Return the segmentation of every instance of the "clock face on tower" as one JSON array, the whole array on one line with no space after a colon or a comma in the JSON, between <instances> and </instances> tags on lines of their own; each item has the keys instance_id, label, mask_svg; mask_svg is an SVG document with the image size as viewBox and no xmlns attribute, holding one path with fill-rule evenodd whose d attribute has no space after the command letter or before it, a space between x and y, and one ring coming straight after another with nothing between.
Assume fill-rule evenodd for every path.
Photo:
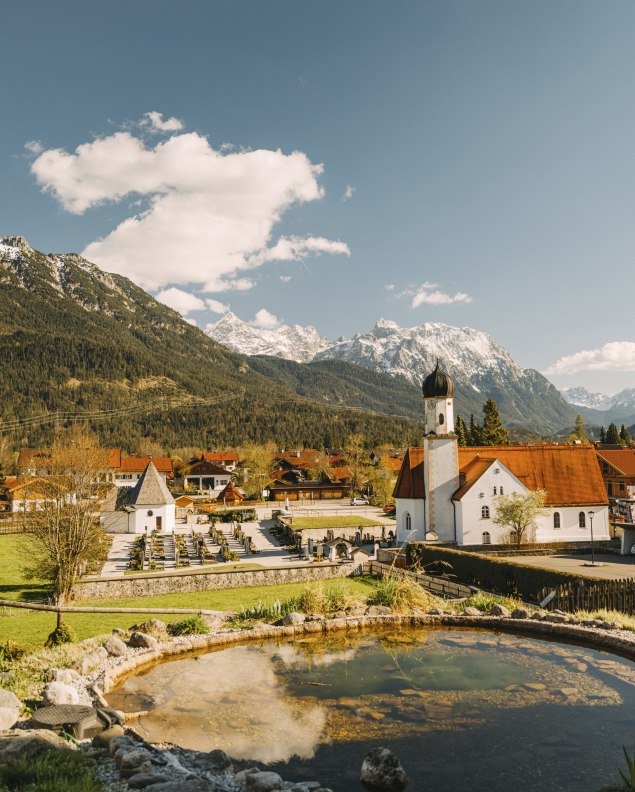
<instances>
[{"instance_id":1,"label":"clock face on tower","mask_svg":"<svg viewBox=\"0 0 635 792\"><path fill-rule=\"evenodd\" d=\"M434 411L436 407L436 401L434 400L430 400L428 404L428 410L430 411Z\"/></svg>"}]
</instances>

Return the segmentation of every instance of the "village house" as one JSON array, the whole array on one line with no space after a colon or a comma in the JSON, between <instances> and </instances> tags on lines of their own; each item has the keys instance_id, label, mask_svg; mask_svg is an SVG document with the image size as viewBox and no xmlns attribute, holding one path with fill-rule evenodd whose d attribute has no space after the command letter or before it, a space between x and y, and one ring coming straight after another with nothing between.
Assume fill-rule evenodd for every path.
<instances>
[{"instance_id":1,"label":"village house","mask_svg":"<svg viewBox=\"0 0 635 792\"><path fill-rule=\"evenodd\" d=\"M207 451L202 454L203 459L233 473L235 471L239 461L239 456L237 452L233 451Z\"/></svg>"},{"instance_id":2,"label":"village house","mask_svg":"<svg viewBox=\"0 0 635 792\"><path fill-rule=\"evenodd\" d=\"M64 466L64 456L68 458L69 467L73 466L73 449L60 449L57 453L50 449L22 449L18 455L17 468L19 476L25 477L32 476L44 476L60 472L60 468ZM118 469L122 466L122 457L120 449L99 448L94 450L94 460L90 461L98 471L97 477L99 481L106 483L115 483Z\"/></svg>"},{"instance_id":3,"label":"village house","mask_svg":"<svg viewBox=\"0 0 635 792\"><path fill-rule=\"evenodd\" d=\"M64 476L30 475L17 477L6 477L2 487L2 497L0 501L0 510L14 513L36 511L41 510L47 502L59 499L71 503L74 499L74 495L71 490L71 482Z\"/></svg>"},{"instance_id":4,"label":"village house","mask_svg":"<svg viewBox=\"0 0 635 792\"><path fill-rule=\"evenodd\" d=\"M596 451L609 500L613 529L622 534L623 551L630 553L630 549L635 543L635 448L609 448L605 446L597 446Z\"/></svg>"},{"instance_id":5,"label":"village house","mask_svg":"<svg viewBox=\"0 0 635 792\"><path fill-rule=\"evenodd\" d=\"M341 499L349 493L351 472L344 464L344 458L339 454L330 454L324 455L314 449L306 449L302 451L282 452L276 456L276 467L267 486L270 500L279 501L319 500L326 499Z\"/></svg>"},{"instance_id":6,"label":"village house","mask_svg":"<svg viewBox=\"0 0 635 792\"><path fill-rule=\"evenodd\" d=\"M232 478L231 472L217 464L204 458L197 458L187 464L183 472L183 484L186 491L201 495L205 494L212 498L216 498L220 493L230 482Z\"/></svg>"},{"instance_id":7,"label":"village house","mask_svg":"<svg viewBox=\"0 0 635 792\"><path fill-rule=\"evenodd\" d=\"M399 544L414 541L431 541L471 546L506 543L509 529L495 524L497 497L540 490L546 491L546 514L536 519L534 541L542 543L555 542L589 543L592 531L595 540L609 540L608 499L594 448L586 446L512 446L459 448L455 434L453 408L454 386L452 381L438 366L425 380L423 385L425 420L423 446L407 449L394 492L396 504L397 538Z\"/></svg>"},{"instance_id":8,"label":"village house","mask_svg":"<svg viewBox=\"0 0 635 792\"><path fill-rule=\"evenodd\" d=\"M154 532L174 534L176 508L174 499L169 490L164 477L159 473L152 459L147 462L145 469L133 487L113 486L101 505L100 523L106 533L146 534Z\"/></svg>"},{"instance_id":9,"label":"village house","mask_svg":"<svg viewBox=\"0 0 635 792\"><path fill-rule=\"evenodd\" d=\"M137 483L146 469L150 459L154 467L164 482L172 480L174 476L172 462L168 457L133 456L122 457L119 465L114 472L114 484L119 487L132 487Z\"/></svg>"}]
</instances>

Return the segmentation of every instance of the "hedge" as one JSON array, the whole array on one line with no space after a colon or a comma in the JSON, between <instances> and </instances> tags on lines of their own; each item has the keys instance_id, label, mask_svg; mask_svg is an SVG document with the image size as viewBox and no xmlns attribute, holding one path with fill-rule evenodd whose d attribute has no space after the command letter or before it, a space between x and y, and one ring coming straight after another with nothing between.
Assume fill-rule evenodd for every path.
<instances>
[{"instance_id":1,"label":"hedge","mask_svg":"<svg viewBox=\"0 0 635 792\"><path fill-rule=\"evenodd\" d=\"M406 547L407 565L409 569L415 565L426 566L436 561L447 562L452 568L452 572L460 582L503 595L518 597L527 601L538 601L542 590L578 580L580 576L574 573L562 572L540 567L532 566L484 555L421 543L409 543Z\"/></svg>"}]
</instances>

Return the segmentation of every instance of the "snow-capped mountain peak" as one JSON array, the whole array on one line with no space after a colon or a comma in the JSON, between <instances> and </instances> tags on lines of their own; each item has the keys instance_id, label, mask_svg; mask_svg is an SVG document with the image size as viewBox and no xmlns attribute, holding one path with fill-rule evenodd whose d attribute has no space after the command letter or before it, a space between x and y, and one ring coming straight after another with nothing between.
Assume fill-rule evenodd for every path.
<instances>
[{"instance_id":1,"label":"snow-capped mountain peak","mask_svg":"<svg viewBox=\"0 0 635 792\"><path fill-rule=\"evenodd\" d=\"M321 336L314 326L288 325L280 325L274 328L262 328L251 325L237 317L233 312L229 311L216 322L207 325L206 332L211 338L237 352L248 355L268 355L306 363L313 359L318 352L330 343L328 339Z\"/></svg>"}]
</instances>

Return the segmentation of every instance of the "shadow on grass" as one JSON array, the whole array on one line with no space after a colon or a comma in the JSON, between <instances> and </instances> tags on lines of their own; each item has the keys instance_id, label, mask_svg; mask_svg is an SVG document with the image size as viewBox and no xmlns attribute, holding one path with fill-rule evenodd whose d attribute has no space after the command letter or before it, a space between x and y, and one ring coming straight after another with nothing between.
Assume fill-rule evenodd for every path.
<instances>
[{"instance_id":1,"label":"shadow on grass","mask_svg":"<svg viewBox=\"0 0 635 792\"><path fill-rule=\"evenodd\" d=\"M43 603L47 604L49 601L51 590L43 584L29 584L21 583L12 585L0 585L0 599L10 599L18 601Z\"/></svg>"}]
</instances>

